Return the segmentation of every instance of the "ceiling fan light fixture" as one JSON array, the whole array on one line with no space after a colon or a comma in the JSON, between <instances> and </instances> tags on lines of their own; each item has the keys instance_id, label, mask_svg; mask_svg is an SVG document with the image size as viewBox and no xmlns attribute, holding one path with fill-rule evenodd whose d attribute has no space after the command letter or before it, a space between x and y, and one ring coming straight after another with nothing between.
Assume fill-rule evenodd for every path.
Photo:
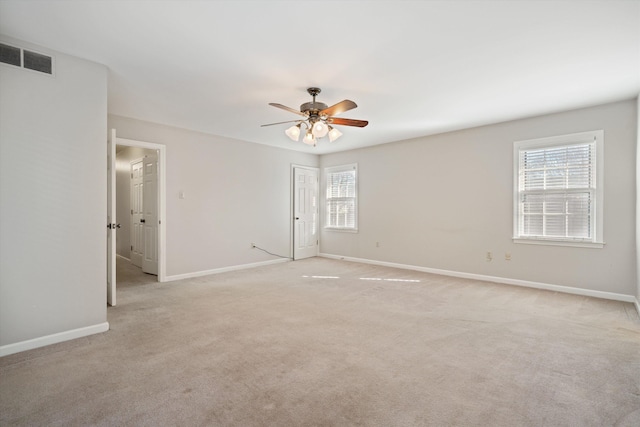
<instances>
[{"instance_id":1,"label":"ceiling fan light fixture","mask_svg":"<svg viewBox=\"0 0 640 427\"><path fill-rule=\"evenodd\" d=\"M312 129L313 135L317 138L321 138L327 135L328 131L329 131L328 127L325 122L324 123L321 119L313 124L313 128Z\"/></svg>"},{"instance_id":2,"label":"ceiling fan light fixture","mask_svg":"<svg viewBox=\"0 0 640 427\"><path fill-rule=\"evenodd\" d=\"M328 134L330 142L333 142L343 135L340 131L335 128L328 126Z\"/></svg>"},{"instance_id":3,"label":"ceiling fan light fixture","mask_svg":"<svg viewBox=\"0 0 640 427\"><path fill-rule=\"evenodd\" d=\"M306 144L311 145L315 145L316 143L316 139L311 130L308 130L305 135L303 139L303 142Z\"/></svg>"},{"instance_id":4,"label":"ceiling fan light fixture","mask_svg":"<svg viewBox=\"0 0 640 427\"><path fill-rule=\"evenodd\" d=\"M298 115L303 117L295 120L266 124L262 125L262 127L295 122L296 124L287 129L285 133L290 139L297 142L300 138L301 134L301 125L305 124L305 134L302 139L305 144L315 147L318 140L328 136L329 142L334 142L343 135L340 131L329 125L332 124L365 128L369 121L334 117L337 115L357 107L356 103L350 100L346 99L331 106L316 101L316 96L321 92L320 88L315 87L311 87L306 90L312 97L312 102L308 102L301 105L299 110L294 109L278 103L268 103L272 106Z\"/></svg>"},{"instance_id":5,"label":"ceiling fan light fixture","mask_svg":"<svg viewBox=\"0 0 640 427\"><path fill-rule=\"evenodd\" d=\"M296 142L299 140L301 123L297 125L292 126L285 131L285 134L292 140Z\"/></svg>"}]
</instances>

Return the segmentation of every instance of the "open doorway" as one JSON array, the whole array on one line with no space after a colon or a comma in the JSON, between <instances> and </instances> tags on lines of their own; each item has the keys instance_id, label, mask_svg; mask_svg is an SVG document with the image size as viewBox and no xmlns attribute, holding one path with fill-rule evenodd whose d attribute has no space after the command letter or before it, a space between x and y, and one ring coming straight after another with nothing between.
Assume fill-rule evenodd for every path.
<instances>
[{"instance_id":1,"label":"open doorway","mask_svg":"<svg viewBox=\"0 0 640 427\"><path fill-rule=\"evenodd\" d=\"M120 273L124 271L134 273L136 268L149 275L158 275L157 222L157 193L158 189L157 180L157 150L132 146L116 145L116 216L121 227L116 232L117 282L123 282ZM120 268L120 263L131 263L127 268Z\"/></svg>"},{"instance_id":2,"label":"open doorway","mask_svg":"<svg viewBox=\"0 0 640 427\"><path fill-rule=\"evenodd\" d=\"M164 220L166 213L165 191L166 185L166 147L161 144L125 139L116 137L116 131L112 129L108 143L109 160L108 213L107 299L108 305L116 306L117 264L119 260L131 263L133 251L142 255L139 264L141 274L143 269L155 281L165 282L166 272L165 240L166 230ZM137 170L141 175L136 182L139 187L136 191L133 174ZM133 215L135 207L137 215ZM141 188L146 186L146 192Z\"/></svg>"}]
</instances>

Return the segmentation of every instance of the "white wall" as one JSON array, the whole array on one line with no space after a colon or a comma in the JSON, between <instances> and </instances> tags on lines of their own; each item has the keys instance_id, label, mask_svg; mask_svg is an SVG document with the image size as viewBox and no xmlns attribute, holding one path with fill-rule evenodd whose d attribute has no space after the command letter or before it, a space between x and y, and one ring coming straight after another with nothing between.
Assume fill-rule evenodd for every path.
<instances>
[{"instance_id":1,"label":"white wall","mask_svg":"<svg viewBox=\"0 0 640 427\"><path fill-rule=\"evenodd\" d=\"M590 108L548 115L322 156L320 166L325 167L357 162L359 166L359 232L355 234L322 230L321 237L321 253L423 267L609 292L630 296L636 294L635 215L636 124L637 120L636 101L631 100ZM516 244L512 243L513 198L513 141L524 140L604 128L605 138L604 249L581 248ZM494 261L486 262L487 251L493 252ZM505 261L505 252L512 255L512 261Z\"/></svg>"},{"instance_id":2,"label":"white wall","mask_svg":"<svg viewBox=\"0 0 640 427\"><path fill-rule=\"evenodd\" d=\"M637 99L637 103L636 108L637 112L636 133L637 140L636 149L636 279L637 283L636 292L636 308L640 314L640 94Z\"/></svg>"},{"instance_id":3,"label":"white wall","mask_svg":"<svg viewBox=\"0 0 640 427\"><path fill-rule=\"evenodd\" d=\"M109 115L107 127L116 129L118 137L166 145L166 196L167 214L166 223L167 277L200 272L278 259L250 247L252 242L274 253L289 257L291 246L291 164L318 166L317 155L295 152L176 128L117 116ZM184 191L185 199L179 199L179 191Z\"/></svg>"},{"instance_id":4,"label":"white wall","mask_svg":"<svg viewBox=\"0 0 640 427\"><path fill-rule=\"evenodd\" d=\"M155 154L155 150L141 148L139 147L118 147L116 157L116 217L117 223L121 224L121 228L116 230L116 250L117 254L129 259L131 254L131 200L130 189L131 181L130 177L131 169L131 161L143 158L146 155L151 155Z\"/></svg>"},{"instance_id":5,"label":"white wall","mask_svg":"<svg viewBox=\"0 0 640 427\"><path fill-rule=\"evenodd\" d=\"M3 42L51 54L55 57L55 77L6 65L0 67L0 355L99 331L106 329L106 169L95 165L106 165L107 70L104 66L2 37Z\"/></svg>"}]
</instances>

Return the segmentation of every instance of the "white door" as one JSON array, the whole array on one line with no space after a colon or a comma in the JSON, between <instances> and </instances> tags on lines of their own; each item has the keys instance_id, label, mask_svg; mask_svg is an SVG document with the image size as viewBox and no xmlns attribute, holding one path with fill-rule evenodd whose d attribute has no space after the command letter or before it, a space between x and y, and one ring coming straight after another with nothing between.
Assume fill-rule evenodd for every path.
<instances>
[{"instance_id":1,"label":"white door","mask_svg":"<svg viewBox=\"0 0 640 427\"><path fill-rule=\"evenodd\" d=\"M130 192L131 198L130 202L131 210L131 252L130 257L132 264L138 267L142 267L143 256L144 252L144 238L143 217L143 204L144 182L143 177L144 159L131 161L131 171Z\"/></svg>"},{"instance_id":2,"label":"white door","mask_svg":"<svg viewBox=\"0 0 640 427\"><path fill-rule=\"evenodd\" d=\"M143 272L156 275L158 274L158 178L158 164L157 155L147 155L143 161L143 193L142 200L143 217L141 220L144 232L144 241L142 263L142 268Z\"/></svg>"},{"instance_id":3,"label":"white door","mask_svg":"<svg viewBox=\"0 0 640 427\"><path fill-rule=\"evenodd\" d=\"M317 256L318 250L318 170L309 168L294 167L294 213L294 249L293 258L295 260Z\"/></svg>"},{"instance_id":4,"label":"white door","mask_svg":"<svg viewBox=\"0 0 640 427\"><path fill-rule=\"evenodd\" d=\"M116 182L115 159L116 133L113 129L107 142L108 169L107 184L108 195L107 206L107 277L107 303L112 306L116 306L116 227L119 227L116 223Z\"/></svg>"}]
</instances>

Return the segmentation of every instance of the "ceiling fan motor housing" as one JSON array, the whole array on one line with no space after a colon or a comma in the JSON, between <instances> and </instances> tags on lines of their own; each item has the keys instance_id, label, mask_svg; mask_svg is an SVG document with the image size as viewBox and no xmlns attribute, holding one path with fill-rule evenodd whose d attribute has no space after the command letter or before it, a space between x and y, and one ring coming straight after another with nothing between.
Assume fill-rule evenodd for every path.
<instances>
[{"instance_id":1,"label":"ceiling fan motor housing","mask_svg":"<svg viewBox=\"0 0 640 427\"><path fill-rule=\"evenodd\" d=\"M320 117L319 112L329 107L325 104L320 102L316 102L315 98L321 91L321 89L317 87L310 87L306 90L313 98L312 102L305 103L300 106L300 111L308 115L312 120L313 123L315 121Z\"/></svg>"},{"instance_id":2,"label":"ceiling fan motor housing","mask_svg":"<svg viewBox=\"0 0 640 427\"><path fill-rule=\"evenodd\" d=\"M319 112L329 107L325 104L321 102L307 102L309 103L305 103L300 106L300 111L304 113L308 113L310 117L315 116L319 116Z\"/></svg>"}]
</instances>

